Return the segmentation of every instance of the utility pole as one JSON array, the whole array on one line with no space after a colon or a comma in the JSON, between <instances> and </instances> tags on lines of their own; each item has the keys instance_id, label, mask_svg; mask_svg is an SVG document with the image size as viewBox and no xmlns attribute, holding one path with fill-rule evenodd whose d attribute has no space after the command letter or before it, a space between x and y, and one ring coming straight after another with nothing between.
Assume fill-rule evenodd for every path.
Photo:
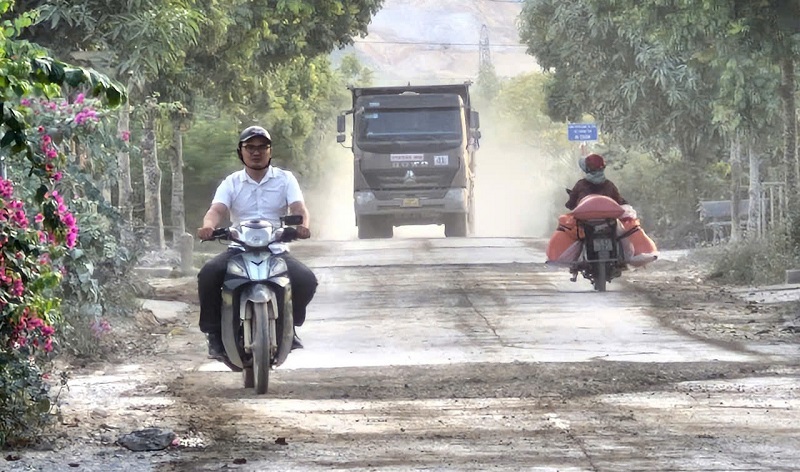
<instances>
[{"instance_id":1,"label":"utility pole","mask_svg":"<svg viewBox=\"0 0 800 472\"><path fill-rule=\"evenodd\" d=\"M484 23L481 28L480 34L479 49L479 70L489 70L484 68L490 68L492 65L490 53L490 46L488 30L487 26Z\"/></svg>"},{"instance_id":2,"label":"utility pole","mask_svg":"<svg viewBox=\"0 0 800 472\"><path fill-rule=\"evenodd\" d=\"M480 95L488 102L492 102L499 92L500 85L491 60L489 36L487 25L483 24L480 31L479 54L478 86Z\"/></svg>"}]
</instances>

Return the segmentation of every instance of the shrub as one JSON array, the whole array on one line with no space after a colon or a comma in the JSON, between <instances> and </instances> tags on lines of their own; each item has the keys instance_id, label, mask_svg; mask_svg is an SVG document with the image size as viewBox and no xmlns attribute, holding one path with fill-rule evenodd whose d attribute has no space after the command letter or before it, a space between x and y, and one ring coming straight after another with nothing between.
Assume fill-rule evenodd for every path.
<instances>
[{"instance_id":1,"label":"shrub","mask_svg":"<svg viewBox=\"0 0 800 472\"><path fill-rule=\"evenodd\" d=\"M63 263L76 246L80 234L75 216L57 187L62 181L66 155L58 145L59 140L73 128L95 121L93 115L85 109L72 113L72 121L52 128L41 125L32 129L29 123L36 114L31 107L31 97L43 97L44 103L54 103L51 98L62 94L62 86L90 85L93 93L105 93L111 102L118 103L124 98L123 89L105 77L92 71L72 67L49 58L37 46L12 39L33 21L31 13L0 22L0 101L4 107L0 122L3 132L0 142L0 155L11 160L12 169L25 170L24 186L15 185L3 175L0 179L0 446L30 439L47 418L51 406L41 366L57 345L55 327L61 318L61 304L58 295L63 276L69 271ZM5 15L14 4L14 0L0 0L0 15Z\"/></svg>"},{"instance_id":2,"label":"shrub","mask_svg":"<svg viewBox=\"0 0 800 472\"><path fill-rule=\"evenodd\" d=\"M709 278L719 280L726 283L746 285L755 284L775 284L780 283L784 280L786 268L796 267L800 261L800 255L791 243L787 228L779 227L772 231L765 238L732 243L712 249L712 267Z\"/></svg>"}]
</instances>

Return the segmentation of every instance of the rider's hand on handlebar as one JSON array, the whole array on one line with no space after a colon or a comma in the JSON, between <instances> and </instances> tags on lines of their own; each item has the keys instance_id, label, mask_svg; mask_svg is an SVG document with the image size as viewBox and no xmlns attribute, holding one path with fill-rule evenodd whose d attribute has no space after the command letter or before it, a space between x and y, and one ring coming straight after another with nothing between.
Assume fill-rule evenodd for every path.
<instances>
[{"instance_id":1,"label":"rider's hand on handlebar","mask_svg":"<svg viewBox=\"0 0 800 472\"><path fill-rule=\"evenodd\" d=\"M311 234L309 228L305 226L298 226L296 227L297 233L297 237L300 239L306 239L310 238Z\"/></svg>"},{"instance_id":2,"label":"rider's hand on handlebar","mask_svg":"<svg viewBox=\"0 0 800 472\"><path fill-rule=\"evenodd\" d=\"M205 241L210 240L212 239L212 235L215 228L211 227L201 227L203 228L198 228L197 233L198 238Z\"/></svg>"}]
</instances>

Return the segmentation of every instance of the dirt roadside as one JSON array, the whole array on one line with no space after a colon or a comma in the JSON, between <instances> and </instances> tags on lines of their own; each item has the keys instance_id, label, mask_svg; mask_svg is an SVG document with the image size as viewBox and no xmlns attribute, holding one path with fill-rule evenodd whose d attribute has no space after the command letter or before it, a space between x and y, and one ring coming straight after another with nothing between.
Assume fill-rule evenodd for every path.
<instances>
[{"instance_id":1,"label":"dirt roadside","mask_svg":"<svg viewBox=\"0 0 800 472\"><path fill-rule=\"evenodd\" d=\"M646 294L653 304L652 313L666 326L699 339L743 350L755 349L761 352L769 352L768 346L800 345L800 286L780 285L765 287L743 287L721 284L707 278L709 265L686 255L661 260L649 267L624 274L624 282L634 289Z\"/></svg>"}]
</instances>

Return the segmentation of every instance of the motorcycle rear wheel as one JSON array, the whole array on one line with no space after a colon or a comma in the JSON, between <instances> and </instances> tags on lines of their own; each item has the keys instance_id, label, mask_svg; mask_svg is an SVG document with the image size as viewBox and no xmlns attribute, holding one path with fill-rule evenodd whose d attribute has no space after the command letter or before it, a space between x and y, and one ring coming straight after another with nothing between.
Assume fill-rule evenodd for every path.
<instances>
[{"instance_id":1,"label":"motorcycle rear wheel","mask_svg":"<svg viewBox=\"0 0 800 472\"><path fill-rule=\"evenodd\" d=\"M270 347L269 313L272 309L272 305L265 303L254 303L251 322L253 341L252 345L254 388L256 394L264 394L268 391L269 373L272 363Z\"/></svg>"},{"instance_id":2,"label":"motorcycle rear wheel","mask_svg":"<svg viewBox=\"0 0 800 472\"><path fill-rule=\"evenodd\" d=\"M601 292L606 292L607 276L607 263L603 261L601 262L595 262L595 268L594 287L596 291ZM607 253L602 252L598 254L600 259L606 259L609 257Z\"/></svg>"}]
</instances>

